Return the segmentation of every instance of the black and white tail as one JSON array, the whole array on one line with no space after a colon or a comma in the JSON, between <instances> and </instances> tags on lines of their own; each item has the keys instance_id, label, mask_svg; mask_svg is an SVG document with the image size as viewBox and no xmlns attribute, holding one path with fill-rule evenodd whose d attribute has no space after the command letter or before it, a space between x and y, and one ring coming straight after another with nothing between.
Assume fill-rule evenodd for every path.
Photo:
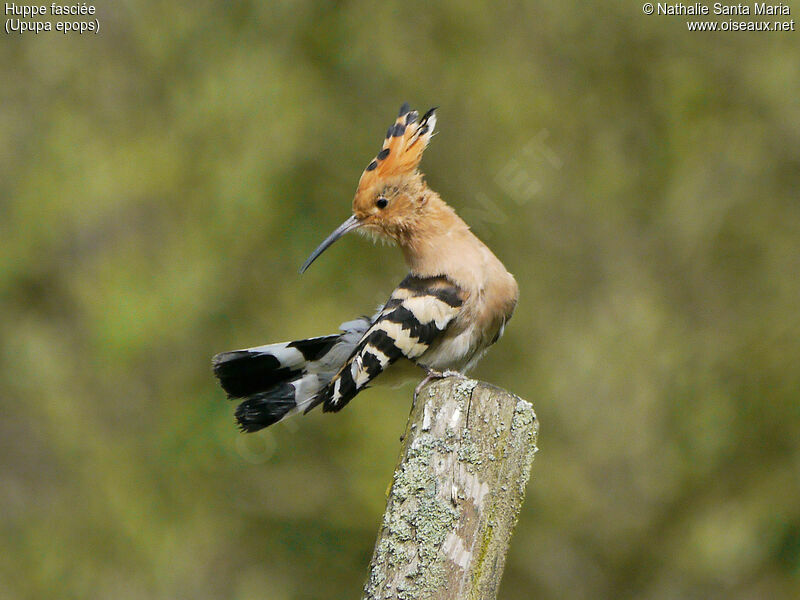
<instances>
[{"instance_id":1,"label":"black and white tail","mask_svg":"<svg viewBox=\"0 0 800 600\"><path fill-rule=\"evenodd\" d=\"M341 324L342 333L221 353L213 358L214 372L229 397L233 399L244 399L237 408L235 415L240 428L247 432L253 432L273 424L290 415L309 410L319 403L315 400L320 390L324 388L347 360L370 325L370 319L365 317Z\"/></svg>"}]
</instances>

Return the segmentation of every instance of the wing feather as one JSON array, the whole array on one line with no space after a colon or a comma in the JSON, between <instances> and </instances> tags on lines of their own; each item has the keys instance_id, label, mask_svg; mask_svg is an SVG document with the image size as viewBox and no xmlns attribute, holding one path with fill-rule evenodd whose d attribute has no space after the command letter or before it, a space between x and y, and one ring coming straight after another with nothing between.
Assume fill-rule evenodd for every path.
<instances>
[{"instance_id":1,"label":"wing feather","mask_svg":"<svg viewBox=\"0 0 800 600\"><path fill-rule=\"evenodd\" d=\"M338 411L388 367L402 357L413 361L423 355L459 314L463 301L463 292L445 277L420 278L410 275L404 279L378 314L353 351L350 357L329 383L321 391L313 404L323 403L324 411Z\"/></svg>"}]
</instances>

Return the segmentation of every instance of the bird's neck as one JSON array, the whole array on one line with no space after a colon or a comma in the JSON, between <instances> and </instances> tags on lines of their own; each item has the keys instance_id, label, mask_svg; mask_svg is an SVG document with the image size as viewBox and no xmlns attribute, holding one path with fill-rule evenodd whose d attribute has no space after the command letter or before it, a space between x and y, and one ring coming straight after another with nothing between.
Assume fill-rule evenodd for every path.
<instances>
[{"instance_id":1,"label":"bird's neck","mask_svg":"<svg viewBox=\"0 0 800 600\"><path fill-rule=\"evenodd\" d=\"M427 200L430 205L427 217L403 239L397 240L412 274L419 277L445 276L465 293L473 315L494 327L498 324L498 318L508 319L513 311L518 297L518 287L514 278L491 250L472 233L464 221L434 193Z\"/></svg>"},{"instance_id":2,"label":"bird's neck","mask_svg":"<svg viewBox=\"0 0 800 600\"><path fill-rule=\"evenodd\" d=\"M466 223L434 192L427 190L427 210L424 218L419 220L414 228L399 244L407 264L413 274L422 277L447 276L457 283L471 287L480 270L479 265L485 262L487 254L494 258L489 250L470 230Z\"/></svg>"}]
</instances>

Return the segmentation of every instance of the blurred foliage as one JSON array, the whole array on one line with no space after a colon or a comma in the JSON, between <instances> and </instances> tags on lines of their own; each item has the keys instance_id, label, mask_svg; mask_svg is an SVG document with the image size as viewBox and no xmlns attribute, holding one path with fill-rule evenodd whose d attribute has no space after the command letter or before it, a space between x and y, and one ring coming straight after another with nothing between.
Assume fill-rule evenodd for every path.
<instances>
[{"instance_id":1,"label":"blurred foliage","mask_svg":"<svg viewBox=\"0 0 800 600\"><path fill-rule=\"evenodd\" d=\"M401 102L439 107L440 129L422 164L431 185L465 217L519 278L522 300L505 336L474 374L533 400L541 421L540 451L508 561L501 598L789 598L800 586L800 67L797 33L688 33L682 18L646 17L630 2L492 3L462 2L200 2L102 2L100 36L5 36L0 45L0 336L0 598L167 598L306 599L359 597L410 403L410 389L366 392L339 415L310 414L249 437L236 433L230 406L210 375L210 356L223 350L326 333L385 299L405 271L397 251L354 237L341 241L302 278L296 269L315 245L347 216L355 185Z\"/></svg>"}]
</instances>

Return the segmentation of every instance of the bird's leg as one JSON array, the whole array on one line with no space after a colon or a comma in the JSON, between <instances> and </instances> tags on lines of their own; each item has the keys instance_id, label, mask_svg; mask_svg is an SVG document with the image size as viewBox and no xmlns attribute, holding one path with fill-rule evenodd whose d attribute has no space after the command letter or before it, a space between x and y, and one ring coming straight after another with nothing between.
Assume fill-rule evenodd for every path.
<instances>
[{"instance_id":1,"label":"bird's leg","mask_svg":"<svg viewBox=\"0 0 800 600\"><path fill-rule=\"evenodd\" d=\"M414 391L414 402L415 402L420 392L425 385L431 381L449 377L465 378L465 375L457 371L451 370L439 371L432 369L426 369L426 376L416 387Z\"/></svg>"},{"instance_id":2,"label":"bird's leg","mask_svg":"<svg viewBox=\"0 0 800 600\"><path fill-rule=\"evenodd\" d=\"M444 377L443 373L430 369L426 369L426 375L415 388L413 398L415 403L421 390L426 384L435 379Z\"/></svg>"}]
</instances>

